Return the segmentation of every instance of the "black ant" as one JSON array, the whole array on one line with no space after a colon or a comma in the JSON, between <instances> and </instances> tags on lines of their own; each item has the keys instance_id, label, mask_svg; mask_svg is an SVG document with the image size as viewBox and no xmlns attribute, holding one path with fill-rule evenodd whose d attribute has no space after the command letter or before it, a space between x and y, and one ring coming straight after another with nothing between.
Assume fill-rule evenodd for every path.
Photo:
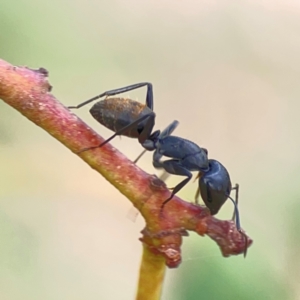
<instances>
[{"instance_id":1,"label":"black ant","mask_svg":"<svg viewBox=\"0 0 300 300\"><path fill-rule=\"evenodd\" d=\"M237 229L246 238L246 246L244 255L246 255L247 245L247 238L240 226L239 214L237 204L230 196L230 192L232 188L230 178L227 170L220 162L207 158L207 150L188 140L171 135L178 125L178 121L173 121L164 131L160 132L159 130L152 132L155 122L155 114L153 111L153 94L152 83L144 82L112 90L107 91L84 102L76 106L69 106L70 109L77 109L85 105L102 97L112 96L142 87L147 86L146 102L144 105L139 102L130 99L118 98L106 98L96 103L90 110L93 117L101 124L115 132L112 136L99 145L83 149L79 153L96 148L101 147L118 135L123 135L128 137L137 138L139 142L145 149L135 161L136 162L147 151L155 151L153 155L153 166L158 169L164 169L167 173L177 175L186 176L188 177L174 187L170 197L163 202L161 208L161 214L164 207L173 197L178 192L191 180L192 176L191 171L199 171L199 187L196 194L197 199L200 193L204 202L209 209L212 215L216 214L224 203L229 197L235 206L235 215ZM169 160L161 161L162 156L171 157ZM238 187L235 187L236 191L238 194Z\"/></svg>"},{"instance_id":2,"label":"black ant","mask_svg":"<svg viewBox=\"0 0 300 300\"><path fill-rule=\"evenodd\" d=\"M188 177L174 187L170 197L163 202L161 206L161 215L165 205L172 199L174 195L188 183L192 177L191 171L198 171L199 185L196 194L196 203L198 203L198 198L200 194L205 204L209 209L212 215L216 215L222 206L228 198L233 202L235 209L233 219L236 219L236 224L237 230L245 237L245 250L244 255L246 255L247 245L247 237L241 228L238 207L238 196L239 186L232 187L230 177L226 168L219 162L213 159L207 159L207 150L188 140L170 135L178 125L178 121L173 121L158 137L149 139L142 144L145 149L150 151L155 150L153 157L153 166L158 169L163 169L168 173L176 175L186 176ZM232 189L236 190L236 202L229 196ZM164 161L160 159L164 156L172 158Z\"/></svg>"}]
</instances>

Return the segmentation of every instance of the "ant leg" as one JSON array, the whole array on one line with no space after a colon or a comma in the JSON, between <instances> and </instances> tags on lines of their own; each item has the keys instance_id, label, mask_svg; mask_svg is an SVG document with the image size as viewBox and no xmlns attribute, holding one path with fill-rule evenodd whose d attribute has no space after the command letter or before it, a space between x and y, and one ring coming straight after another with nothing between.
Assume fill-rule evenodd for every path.
<instances>
[{"instance_id":1,"label":"ant leg","mask_svg":"<svg viewBox=\"0 0 300 300\"><path fill-rule=\"evenodd\" d=\"M163 156L164 155L158 152L160 151L156 150L155 151L153 154L153 164L154 168L159 169L164 169L163 161L160 161L160 160Z\"/></svg>"},{"instance_id":2,"label":"ant leg","mask_svg":"<svg viewBox=\"0 0 300 300\"><path fill-rule=\"evenodd\" d=\"M177 127L179 124L180 123L176 120L175 120L169 125L160 133L159 138L160 139L162 139L168 136L170 136Z\"/></svg>"},{"instance_id":3,"label":"ant leg","mask_svg":"<svg viewBox=\"0 0 300 300\"><path fill-rule=\"evenodd\" d=\"M170 174L168 172L164 171L163 172L159 177L159 179L165 182L170 176Z\"/></svg>"},{"instance_id":4,"label":"ant leg","mask_svg":"<svg viewBox=\"0 0 300 300\"><path fill-rule=\"evenodd\" d=\"M198 206L199 204L200 189L199 185L198 184L198 187L196 191L195 198L195 202ZM202 176L202 174L203 173L199 172L194 181L194 182Z\"/></svg>"},{"instance_id":5,"label":"ant leg","mask_svg":"<svg viewBox=\"0 0 300 300\"><path fill-rule=\"evenodd\" d=\"M235 190L235 202L238 207L239 190L239 184L236 184L235 187L234 187L230 190ZM232 221L236 220L235 219L235 215L236 217L235 209L232 217Z\"/></svg>"},{"instance_id":6,"label":"ant leg","mask_svg":"<svg viewBox=\"0 0 300 300\"><path fill-rule=\"evenodd\" d=\"M154 107L153 94L153 88L151 83L146 83L147 87L146 102L146 106L150 108L153 112Z\"/></svg>"},{"instance_id":7,"label":"ant leg","mask_svg":"<svg viewBox=\"0 0 300 300\"><path fill-rule=\"evenodd\" d=\"M68 106L69 109L78 109L84 106L89 103L94 101L102 97L107 96L111 96L115 95L129 91L140 88L140 87L147 86L146 106L147 105L152 111L153 109L153 95L152 84L147 82L141 82L143 83L139 83L120 88L107 91L92 98L83 102L76 106Z\"/></svg>"},{"instance_id":8,"label":"ant leg","mask_svg":"<svg viewBox=\"0 0 300 300\"><path fill-rule=\"evenodd\" d=\"M103 146L110 141L115 137L118 135L120 135L124 132L131 129L132 128L136 127L140 122L148 118L155 118L155 114L154 113L150 113L150 114L145 115L140 118L136 120L130 124L124 127L118 131L102 143L100 145L87 148L85 148L79 151L78 154L89 150L99 148Z\"/></svg>"},{"instance_id":9,"label":"ant leg","mask_svg":"<svg viewBox=\"0 0 300 300\"><path fill-rule=\"evenodd\" d=\"M195 198L195 202L198 206L199 202L200 190L199 185L196 191Z\"/></svg>"},{"instance_id":10,"label":"ant leg","mask_svg":"<svg viewBox=\"0 0 300 300\"><path fill-rule=\"evenodd\" d=\"M154 112L152 112L147 119L144 124L143 129L140 133L138 137L138 139L139 143L143 145L143 143L151 137L151 133L153 129L155 122L155 116L156 116ZM139 121L137 124L138 125Z\"/></svg>"},{"instance_id":11,"label":"ant leg","mask_svg":"<svg viewBox=\"0 0 300 300\"><path fill-rule=\"evenodd\" d=\"M168 198L162 203L161 210L162 211L165 205L172 199L174 195L178 192L190 181L192 177L192 173L183 167L176 161L175 161L169 160L171 161L165 161L164 164L164 169L168 172L175 175L187 176L187 178L182 181L174 187L171 194L169 198Z\"/></svg>"},{"instance_id":12,"label":"ant leg","mask_svg":"<svg viewBox=\"0 0 300 300\"><path fill-rule=\"evenodd\" d=\"M174 187L172 192L169 198L166 199L162 204L161 208L161 212L166 204L172 199L174 195L178 192L189 182L192 177L192 173L187 169L182 166L178 160L172 160L162 161L164 162L159 161L162 155L156 151L154 154L153 159L153 164L155 168L162 168L167 172L171 174L183 176L187 176L187 178L182 181Z\"/></svg>"},{"instance_id":13,"label":"ant leg","mask_svg":"<svg viewBox=\"0 0 300 300\"><path fill-rule=\"evenodd\" d=\"M245 242L244 253L244 257L246 257L248 245L248 239L246 235L242 229L241 230L240 221L239 212L238 207L236 201L234 201L228 194L228 197L232 202L234 204L235 210L236 227L237 229L244 238ZM234 189L238 190L239 186L238 184L232 189Z\"/></svg>"}]
</instances>

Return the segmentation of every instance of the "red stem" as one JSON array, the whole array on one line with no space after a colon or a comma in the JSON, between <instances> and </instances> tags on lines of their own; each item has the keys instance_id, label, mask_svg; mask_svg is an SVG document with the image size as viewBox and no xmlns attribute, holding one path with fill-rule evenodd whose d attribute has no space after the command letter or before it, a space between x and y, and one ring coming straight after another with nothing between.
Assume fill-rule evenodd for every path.
<instances>
[{"instance_id":1,"label":"red stem","mask_svg":"<svg viewBox=\"0 0 300 300\"><path fill-rule=\"evenodd\" d=\"M129 199L145 218L146 224L141 240L144 244L145 251L144 258L149 259L146 254L151 252L151 256L157 255L160 262L163 257L168 267L176 267L180 264L181 258L180 248L182 241L182 236L187 235L187 230L194 230L200 235L206 234L216 241L224 257L244 253L245 243L244 237L236 230L235 224L231 221L221 221L211 216L209 210L205 207L188 203L175 196L166 206L162 218L160 214L160 208L163 201L168 198L170 192L162 181L152 175L147 174L108 143L101 148L83 152L77 155L104 177ZM0 98L13 107L34 123L42 128L76 154L81 150L88 147L102 143L105 140L90 128L74 114L65 107L50 93L51 87L47 80L48 72L44 69L34 70L24 67L16 67L0 59ZM248 247L252 244L252 240L248 237Z\"/></svg>"}]
</instances>

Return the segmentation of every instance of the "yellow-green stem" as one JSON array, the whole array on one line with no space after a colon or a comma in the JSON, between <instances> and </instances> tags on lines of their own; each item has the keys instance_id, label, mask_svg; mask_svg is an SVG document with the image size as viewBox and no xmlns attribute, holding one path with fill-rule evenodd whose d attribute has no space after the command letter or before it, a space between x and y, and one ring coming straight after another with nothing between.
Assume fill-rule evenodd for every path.
<instances>
[{"instance_id":1,"label":"yellow-green stem","mask_svg":"<svg viewBox=\"0 0 300 300\"><path fill-rule=\"evenodd\" d=\"M161 294L164 277L166 268L165 259L162 255L157 255L150 251L147 245L143 245L143 252L141 264L140 269L138 289L137 293L136 300L159 300Z\"/></svg>"}]
</instances>

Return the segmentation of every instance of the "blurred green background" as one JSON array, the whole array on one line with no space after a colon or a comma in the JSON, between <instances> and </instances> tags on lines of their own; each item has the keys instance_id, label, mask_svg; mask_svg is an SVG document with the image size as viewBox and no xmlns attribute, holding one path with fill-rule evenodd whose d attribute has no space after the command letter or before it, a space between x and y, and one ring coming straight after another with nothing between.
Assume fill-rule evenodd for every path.
<instances>
[{"instance_id":1,"label":"blurred green background","mask_svg":"<svg viewBox=\"0 0 300 300\"><path fill-rule=\"evenodd\" d=\"M218 159L229 169L233 183L240 183L240 210L242 226L255 241L244 260L243 256L223 258L216 244L207 237L202 238L194 234L184 240L182 265L177 269L167 271L162 299L186 300L207 299L300 299L300 245L299 240L300 214L299 103L300 91L300 2L295 0L262 1L230 0L205 1L187 0L137 1L86 1L0 0L0 57L13 64L48 68L53 92L65 105L74 105L106 90L144 81L152 82L154 86L156 121L156 128L163 128L176 118L181 122L175 133L206 147L211 158ZM141 253L139 237L144 224L140 215L134 223L128 215L132 206L124 197L84 163L50 136L0 101L0 300L35 299L55 300L134 299ZM137 141L126 138L113 140L113 144L133 160L142 151ZM76 113L102 135L108 137L111 133L92 119L86 106ZM197 183L191 183L179 193L186 201L193 201ZM148 172L158 174L151 164L151 156L149 152L138 164ZM230 219L233 207L228 201L219 214L219 218ZM127 96L144 102L145 90L130 92ZM181 177L173 176L168 180L169 187L180 181Z\"/></svg>"}]
</instances>

